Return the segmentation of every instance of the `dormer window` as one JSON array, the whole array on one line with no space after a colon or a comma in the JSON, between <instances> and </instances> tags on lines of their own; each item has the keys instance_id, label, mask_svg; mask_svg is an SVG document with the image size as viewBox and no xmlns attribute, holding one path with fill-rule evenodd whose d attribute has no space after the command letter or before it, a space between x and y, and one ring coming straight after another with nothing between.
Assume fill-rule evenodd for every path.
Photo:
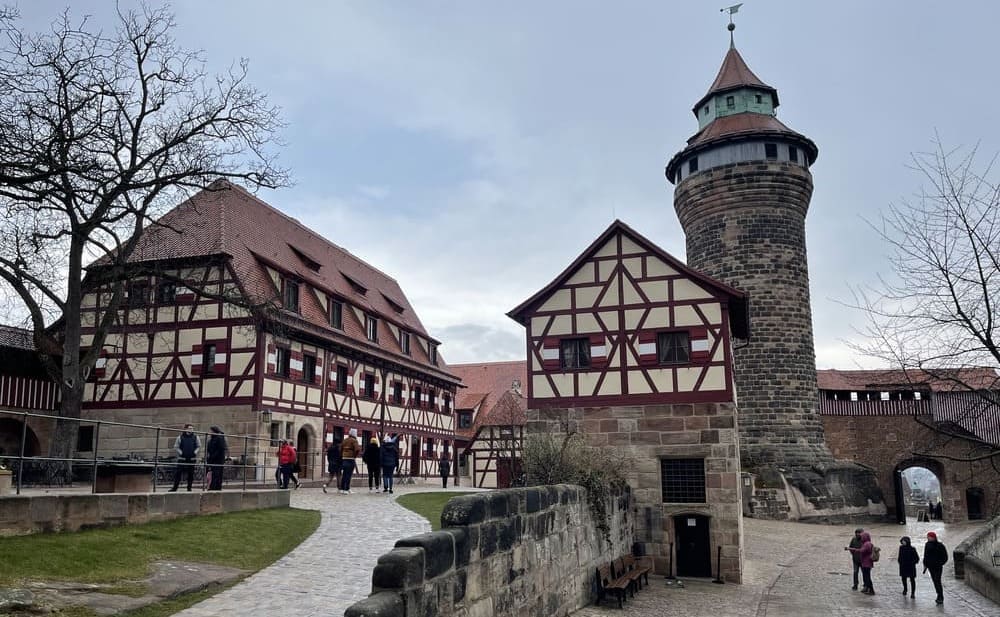
<instances>
[{"instance_id":1,"label":"dormer window","mask_svg":"<svg viewBox=\"0 0 1000 617\"><path fill-rule=\"evenodd\" d=\"M336 300L330 300L330 325L334 328L343 330L343 303Z\"/></svg>"},{"instance_id":2,"label":"dormer window","mask_svg":"<svg viewBox=\"0 0 1000 617\"><path fill-rule=\"evenodd\" d=\"M733 96L727 96L726 99L726 104L728 109L734 109L735 107L735 97Z\"/></svg>"},{"instance_id":3,"label":"dormer window","mask_svg":"<svg viewBox=\"0 0 1000 617\"><path fill-rule=\"evenodd\" d=\"M357 280L350 276L341 272L342 275L349 284L353 291L361 295L366 295L368 289Z\"/></svg>"},{"instance_id":4,"label":"dormer window","mask_svg":"<svg viewBox=\"0 0 1000 617\"><path fill-rule=\"evenodd\" d=\"M437 359L437 345L431 342L428 346L429 348L429 359L431 364L436 366L438 362Z\"/></svg>"},{"instance_id":5,"label":"dormer window","mask_svg":"<svg viewBox=\"0 0 1000 617\"><path fill-rule=\"evenodd\" d=\"M410 333L401 330L400 335L400 345L402 353L406 355L410 355Z\"/></svg>"},{"instance_id":6,"label":"dormer window","mask_svg":"<svg viewBox=\"0 0 1000 617\"><path fill-rule=\"evenodd\" d=\"M299 312L299 282L286 278L283 281L283 304L285 309L295 312Z\"/></svg>"},{"instance_id":7,"label":"dormer window","mask_svg":"<svg viewBox=\"0 0 1000 617\"><path fill-rule=\"evenodd\" d=\"M377 318L371 315L366 315L366 334L369 341L376 342L378 341L378 323Z\"/></svg>"},{"instance_id":8,"label":"dormer window","mask_svg":"<svg viewBox=\"0 0 1000 617\"><path fill-rule=\"evenodd\" d=\"M320 263L301 249L289 244L289 247L306 267L314 272L318 272L321 267Z\"/></svg>"}]
</instances>

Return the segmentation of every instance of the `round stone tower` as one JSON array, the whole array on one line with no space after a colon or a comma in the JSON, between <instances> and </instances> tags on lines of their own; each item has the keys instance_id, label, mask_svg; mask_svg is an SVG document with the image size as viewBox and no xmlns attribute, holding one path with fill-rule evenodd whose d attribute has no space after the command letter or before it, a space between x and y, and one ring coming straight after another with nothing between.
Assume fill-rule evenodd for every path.
<instances>
[{"instance_id":1,"label":"round stone tower","mask_svg":"<svg viewBox=\"0 0 1000 617\"><path fill-rule=\"evenodd\" d=\"M809 509L824 511L861 508L872 497L873 476L850 464L837 465L825 444L822 425L817 413L816 367L811 316L805 231L805 220L814 187L809 168L819 152L812 140L782 124L775 116L779 103L777 90L761 81L749 68L732 44L713 83L693 109L700 128L666 166L666 178L675 185L674 207L685 233L688 265L750 294L751 339L734 344L742 466L779 491L789 483L806 495L815 494ZM807 513L781 512L790 505L769 505L772 516L804 518ZM861 490L840 490L833 486L846 480Z\"/></svg>"}]
</instances>

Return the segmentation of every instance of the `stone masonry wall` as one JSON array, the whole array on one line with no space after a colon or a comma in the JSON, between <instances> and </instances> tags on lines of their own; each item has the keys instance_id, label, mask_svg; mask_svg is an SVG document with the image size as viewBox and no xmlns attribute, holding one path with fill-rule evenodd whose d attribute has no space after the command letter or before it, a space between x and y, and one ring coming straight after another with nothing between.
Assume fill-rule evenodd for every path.
<instances>
[{"instance_id":1,"label":"stone masonry wall","mask_svg":"<svg viewBox=\"0 0 1000 617\"><path fill-rule=\"evenodd\" d=\"M522 617L565 616L596 598L596 571L599 565L630 552L633 539L630 493L626 492L612 499L607 508L611 515L610 544L600 536L589 509L586 490L579 486L557 485L479 493L450 499L442 515L443 530L399 540L392 551L380 557L372 575L372 595L346 609L346 617Z\"/></svg>"},{"instance_id":2,"label":"stone masonry wall","mask_svg":"<svg viewBox=\"0 0 1000 617\"><path fill-rule=\"evenodd\" d=\"M40 532L72 531L164 520L185 516L281 507L289 507L291 492L278 490L260 490L243 492L151 493L137 494L82 494L19 496L0 496L0 536L22 535Z\"/></svg>"},{"instance_id":3,"label":"stone masonry wall","mask_svg":"<svg viewBox=\"0 0 1000 617\"><path fill-rule=\"evenodd\" d=\"M1000 570L993 565L993 556L1000 553L1000 517L997 517L957 546L953 551L955 574L956 578L962 579L982 595L1000 604Z\"/></svg>"},{"instance_id":4,"label":"stone masonry wall","mask_svg":"<svg viewBox=\"0 0 1000 617\"><path fill-rule=\"evenodd\" d=\"M824 445L822 427L816 412L816 369L810 304L805 229L805 220L813 187L811 173L799 164L759 161L732 164L700 172L683 180L674 191L675 209L686 236L686 262L692 268L750 293L751 340L747 346L735 348L735 380L740 411L741 451L744 466L775 465L782 467L806 467L833 460Z\"/></svg>"},{"instance_id":5,"label":"stone masonry wall","mask_svg":"<svg viewBox=\"0 0 1000 617\"><path fill-rule=\"evenodd\" d=\"M642 544L644 553L652 557L656 574L667 574L671 559L671 543L675 541L674 517L685 514L700 514L710 517L711 558L714 573L718 546L722 548L721 573L725 581L741 583L743 556L739 450L736 407L729 403L703 403L532 410L527 411L526 434L573 432L582 433L591 446L618 450L630 459L632 467L628 480L631 487L636 515L636 541ZM705 503L664 503L661 461L665 458L704 458L706 494Z\"/></svg>"}]
</instances>

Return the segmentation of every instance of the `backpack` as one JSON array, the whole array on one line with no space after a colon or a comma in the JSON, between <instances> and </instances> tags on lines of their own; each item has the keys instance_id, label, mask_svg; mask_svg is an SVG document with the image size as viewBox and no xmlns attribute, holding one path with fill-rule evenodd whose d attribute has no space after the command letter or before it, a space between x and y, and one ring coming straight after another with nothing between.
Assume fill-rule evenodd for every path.
<instances>
[{"instance_id":1,"label":"backpack","mask_svg":"<svg viewBox=\"0 0 1000 617\"><path fill-rule=\"evenodd\" d=\"M880 559L880 548L877 546L872 545L872 561L877 563Z\"/></svg>"}]
</instances>

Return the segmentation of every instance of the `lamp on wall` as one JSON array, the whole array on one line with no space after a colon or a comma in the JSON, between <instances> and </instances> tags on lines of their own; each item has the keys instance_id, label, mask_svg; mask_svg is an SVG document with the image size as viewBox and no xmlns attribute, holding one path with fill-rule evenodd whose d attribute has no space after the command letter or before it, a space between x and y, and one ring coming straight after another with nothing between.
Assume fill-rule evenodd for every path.
<instances>
[{"instance_id":1,"label":"lamp on wall","mask_svg":"<svg viewBox=\"0 0 1000 617\"><path fill-rule=\"evenodd\" d=\"M272 420L272 411L266 408L261 410L260 414L261 422L266 425L270 425Z\"/></svg>"}]
</instances>

